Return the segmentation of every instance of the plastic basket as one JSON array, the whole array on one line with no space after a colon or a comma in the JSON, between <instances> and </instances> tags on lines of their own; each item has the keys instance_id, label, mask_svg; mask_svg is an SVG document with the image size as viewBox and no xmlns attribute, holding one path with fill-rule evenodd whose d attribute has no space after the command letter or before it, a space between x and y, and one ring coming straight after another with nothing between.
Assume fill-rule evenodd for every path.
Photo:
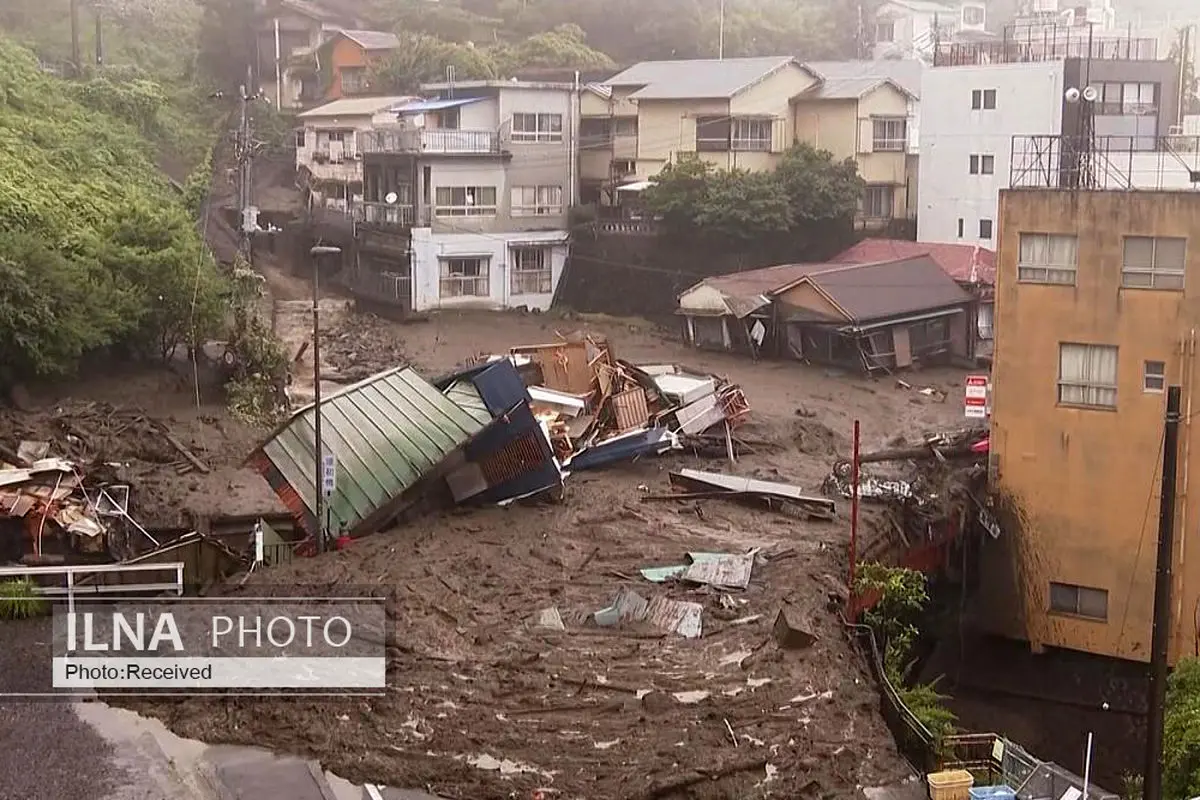
<instances>
[{"instance_id":1,"label":"plastic basket","mask_svg":"<svg viewBox=\"0 0 1200 800\"><path fill-rule=\"evenodd\" d=\"M1002 785L995 785L970 788L969 793L970 800L1016 800L1016 793L1012 788Z\"/></svg>"},{"instance_id":2,"label":"plastic basket","mask_svg":"<svg viewBox=\"0 0 1200 800\"><path fill-rule=\"evenodd\" d=\"M970 791L974 783L974 779L970 772L963 770L950 770L932 773L927 776L930 800L972 800Z\"/></svg>"}]
</instances>

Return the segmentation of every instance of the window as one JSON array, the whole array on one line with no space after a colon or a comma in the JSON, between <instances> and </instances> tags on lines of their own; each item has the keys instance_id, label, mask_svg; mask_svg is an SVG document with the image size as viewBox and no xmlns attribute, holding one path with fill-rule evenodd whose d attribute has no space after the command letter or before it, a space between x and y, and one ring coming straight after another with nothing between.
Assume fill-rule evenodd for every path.
<instances>
[{"instance_id":1,"label":"window","mask_svg":"<svg viewBox=\"0 0 1200 800\"><path fill-rule=\"evenodd\" d=\"M1021 233L1018 266L1018 280L1022 282L1072 285L1076 284L1077 258L1077 237L1072 235L1029 233Z\"/></svg>"},{"instance_id":2,"label":"window","mask_svg":"<svg viewBox=\"0 0 1200 800\"><path fill-rule=\"evenodd\" d=\"M303 129L295 131L295 145L297 149L303 149L307 147L307 131Z\"/></svg>"},{"instance_id":3,"label":"window","mask_svg":"<svg viewBox=\"0 0 1200 800\"><path fill-rule=\"evenodd\" d=\"M1157 112L1157 103L1158 85L1154 83L1124 83L1122 91L1122 106L1121 111L1122 115L1149 115Z\"/></svg>"},{"instance_id":4,"label":"window","mask_svg":"<svg viewBox=\"0 0 1200 800\"><path fill-rule=\"evenodd\" d=\"M990 240L993 235L993 221L990 219L981 219L979 222L979 238L981 239Z\"/></svg>"},{"instance_id":5,"label":"window","mask_svg":"<svg viewBox=\"0 0 1200 800\"><path fill-rule=\"evenodd\" d=\"M994 155L970 155L969 160L969 170L971 175L990 175L994 174Z\"/></svg>"},{"instance_id":6,"label":"window","mask_svg":"<svg viewBox=\"0 0 1200 800\"><path fill-rule=\"evenodd\" d=\"M979 26L984 24L985 15L983 7L973 6L964 6L962 9L962 21L964 25L973 26Z\"/></svg>"},{"instance_id":7,"label":"window","mask_svg":"<svg viewBox=\"0 0 1200 800\"><path fill-rule=\"evenodd\" d=\"M1096 102L1095 113L1099 115L1112 116L1151 115L1157 112L1160 89L1159 83L1132 83L1104 82L1095 86L1099 96Z\"/></svg>"},{"instance_id":8,"label":"window","mask_svg":"<svg viewBox=\"0 0 1200 800\"><path fill-rule=\"evenodd\" d=\"M343 94L359 94L364 92L368 89L367 74L365 67L344 67L340 68L341 90Z\"/></svg>"},{"instance_id":9,"label":"window","mask_svg":"<svg viewBox=\"0 0 1200 800\"><path fill-rule=\"evenodd\" d=\"M516 247L511 249L511 293L515 295L530 294L549 294L552 290L551 249L544 247Z\"/></svg>"},{"instance_id":10,"label":"window","mask_svg":"<svg viewBox=\"0 0 1200 800\"><path fill-rule=\"evenodd\" d=\"M1104 621L1108 619L1108 592L1104 590L1063 583L1050 582L1050 611Z\"/></svg>"},{"instance_id":11,"label":"window","mask_svg":"<svg viewBox=\"0 0 1200 800\"><path fill-rule=\"evenodd\" d=\"M612 119L607 117L585 117L580 120L580 142L583 147L603 147L611 143Z\"/></svg>"},{"instance_id":12,"label":"window","mask_svg":"<svg viewBox=\"0 0 1200 800\"><path fill-rule=\"evenodd\" d=\"M512 142L561 142L563 138L563 115L547 113L515 113L512 118Z\"/></svg>"},{"instance_id":13,"label":"window","mask_svg":"<svg viewBox=\"0 0 1200 800\"><path fill-rule=\"evenodd\" d=\"M445 109L437 113L437 124L435 128L445 130L459 130L461 123L461 110L458 108Z\"/></svg>"},{"instance_id":14,"label":"window","mask_svg":"<svg viewBox=\"0 0 1200 800\"><path fill-rule=\"evenodd\" d=\"M889 185L878 185L876 186L867 186L864 192L862 204L863 216L867 219L889 219L893 218L894 200L894 187Z\"/></svg>"},{"instance_id":15,"label":"window","mask_svg":"<svg viewBox=\"0 0 1200 800\"><path fill-rule=\"evenodd\" d=\"M1067 405L1114 409L1117 401L1117 377L1118 349L1114 346L1067 343L1061 343L1059 358L1058 402Z\"/></svg>"},{"instance_id":16,"label":"window","mask_svg":"<svg viewBox=\"0 0 1200 800\"><path fill-rule=\"evenodd\" d=\"M563 213L563 191L561 186L544 185L546 186L521 186L513 187L511 191L511 215L518 216L558 215Z\"/></svg>"},{"instance_id":17,"label":"window","mask_svg":"<svg viewBox=\"0 0 1200 800\"><path fill-rule=\"evenodd\" d=\"M638 136L638 121L637 117L617 117L612 120L612 131L614 136Z\"/></svg>"},{"instance_id":18,"label":"window","mask_svg":"<svg viewBox=\"0 0 1200 800\"><path fill-rule=\"evenodd\" d=\"M636 170L636 166L634 160L628 159L616 159L612 161L611 168L613 174L617 177L623 177L634 174Z\"/></svg>"},{"instance_id":19,"label":"window","mask_svg":"<svg viewBox=\"0 0 1200 800\"><path fill-rule=\"evenodd\" d=\"M972 91L972 104L971 106L973 110L994 110L996 107L996 90L992 89L977 89Z\"/></svg>"},{"instance_id":20,"label":"window","mask_svg":"<svg viewBox=\"0 0 1200 800\"><path fill-rule=\"evenodd\" d=\"M496 187L436 187L435 216L442 217L469 216L494 216L497 212Z\"/></svg>"},{"instance_id":21,"label":"window","mask_svg":"<svg viewBox=\"0 0 1200 800\"><path fill-rule=\"evenodd\" d=\"M731 127L731 120L727 117L719 117L708 116L696 118L696 148L698 152L725 152L730 149Z\"/></svg>"},{"instance_id":22,"label":"window","mask_svg":"<svg viewBox=\"0 0 1200 800\"><path fill-rule=\"evenodd\" d=\"M1141 237L1125 237L1122 273L1122 287L1129 288L1180 290L1184 288L1185 238Z\"/></svg>"},{"instance_id":23,"label":"window","mask_svg":"<svg viewBox=\"0 0 1200 800\"><path fill-rule=\"evenodd\" d=\"M885 22L880 22L876 24L876 32L875 41L881 43L889 43L895 41L895 27L894 22L889 21Z\"/></svg>"},{"instance_id":24,"label":"window","mask_svg":"<svg viewBox=\"0 0 1200 800\"><path fill-rule=\"evenodd\" d=\"M482 257L467 257L465 258L444 258L440 260L440 272L439 295L443 298L466 297L487 297L489 293L489 259Z\"/></svg>"},{"instance_id":25,"label":"window","mask_svg":"<svg viewBox=\"0 0 1200 800\"><path fill-rule=\"evenodd\" d=\"M957 237L961 239L964 237L964 218L957 218Z\"/></svg>"},{"instance_id":26,"label":"window","mask_svg":"<svg viewBox=\"0 0 1200 800\"><path fill-rule=\"evenodd\" d=\"M880 152L904 152L907 142L907 121L903 118L873 118L873 151Z\"/></svg>"},{"instance_id":27,"label":"window","mask_svg":"<svg viewBox=\"0 0 1200 800\"><path fill-rule=\"evenodd\" d=\"M1147 393L1162 393L1165 388L1165 363L1160 361L1144 361L1143 386L1143 391Z\"/></svg>"},{"instance_id":28,"label":"window","mask_svg":"<svg viewBox=\"0 0 1200 800\"><path fill-rule=\"evenodd\" d=\"M732 138L731 149L735 151L769 152L771 148L772 128L772 122L768 119L743 118L732 120L731 133Z\"/></svg>"}]
</instances>

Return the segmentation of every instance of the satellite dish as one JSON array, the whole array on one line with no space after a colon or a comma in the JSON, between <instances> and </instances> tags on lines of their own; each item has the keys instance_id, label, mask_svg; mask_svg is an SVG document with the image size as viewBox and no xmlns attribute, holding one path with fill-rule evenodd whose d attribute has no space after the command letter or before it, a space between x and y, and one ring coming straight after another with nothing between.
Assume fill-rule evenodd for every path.
<instances>
[{"instance_id":1,"label":"satellite dish","mask_svg":"<svg viewBox=\"0 0 1200 800\"><path fill-rule=\"evenodd\" d=\"M390 192L385 195L384 199L387 204L391 205L396 203L398 199L398 195L394 192Z\"/></svg>"},{"instance_id":2,"label":"satellite dish","mask_svg":"<svg viewBox=\"0 0 1200 800\"><path fill-rule=\"evenodd\" d=\"M1065 90L1064 96L1067 102L1071 103L1075 103L1079 101L1081 95L1079 89L1072 87Z\"/></svg>"},{"instance_id":3,"label":"satellite dish","mask_svg":"<svg viewBox=\"0 0 1200 800\"><path fill-rule=\"evenodd\" d=\"M1099 98L1099 94L1095 87L1089 86L1082 91L1082 98L1088 102L1094 102Z\"/></svg>"}]
</instances>

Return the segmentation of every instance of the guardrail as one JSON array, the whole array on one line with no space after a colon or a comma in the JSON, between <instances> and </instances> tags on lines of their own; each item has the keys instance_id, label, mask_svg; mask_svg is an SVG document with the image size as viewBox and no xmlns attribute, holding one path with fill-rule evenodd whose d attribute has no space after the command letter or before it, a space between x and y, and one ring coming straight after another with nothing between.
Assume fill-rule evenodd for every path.
<instances>
[{"instance_id":1,"label":"guardrail","mask_svg":"<svg viewBox=\"0 0 1200 800\"><path fill-rule=\"evenodd\" d=\"M421 153L478 155L497 154L501 153L501 137L499 132L491 130L418 129L414 130L379 130L365 131L358 134L357 143L358 152L366 154L417 154Z\"/></svg>"},{"instance_id":2,"label":"guardrail","mask_svg":"<svg viewBox=\"0 0 1200 800\"><path fill-rule=\"evenodd\" d=\"M48 597L67 597L69 609L73 611L76 594L100 595L109 594L159 594L171 591L181 597L184 592L184 562L164 563L83 565L0 567L0 581L28 578L33 580L39 593ZM102 580L86 581L89 576L119 575L154 572L174 572L174 580L149 583L107 583ZM37 579L58 576L64 578L62 585L46 585ZM84 576L82 583L78 576Z\"/></svg>"}]
</instances>

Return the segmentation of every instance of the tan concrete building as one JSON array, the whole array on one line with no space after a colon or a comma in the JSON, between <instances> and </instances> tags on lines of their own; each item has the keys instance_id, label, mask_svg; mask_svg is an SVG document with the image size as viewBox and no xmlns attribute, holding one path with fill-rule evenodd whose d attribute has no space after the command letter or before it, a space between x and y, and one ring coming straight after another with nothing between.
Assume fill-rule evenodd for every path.
<instances>
[{"instance_id":1,"label":"tan concrete building","mask_svg":"<svg viewBox=\"0 0 1200 800\"><path fill-rule=\"evenodd\" d=\"M993 370L991 469L1001 534L984 542L980 599L983 625L996 633L1029 641L1034 649L1056 647L1138 661L1149 661L1166 387L1176 383L1183 387L1185 419L1181 427L1172 614L1171 660L1196 652L1200 603L1200 558L1188 541L1200 520L1200 491L1193 503L1189 482L1200 467L1200 449L1192 450L1197 333L1200 328L1200 242L1194 241L1200 216L1200 193L1180 191L1115 191L1033 187L1000 192L995 360ZM1046 186L1086 185L1061 168L1044 171Z\"/></svg>"}]
</instances>

